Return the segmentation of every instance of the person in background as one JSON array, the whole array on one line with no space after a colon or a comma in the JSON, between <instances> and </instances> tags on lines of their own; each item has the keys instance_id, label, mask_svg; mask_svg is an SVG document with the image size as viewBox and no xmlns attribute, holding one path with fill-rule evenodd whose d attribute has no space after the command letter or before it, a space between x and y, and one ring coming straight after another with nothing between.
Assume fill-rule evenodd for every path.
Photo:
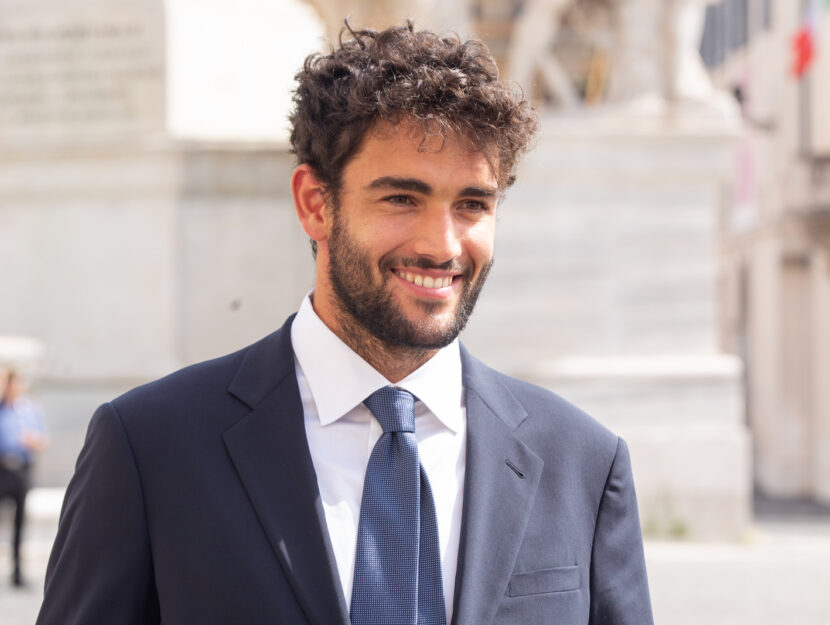
<instances>
[{"instance_id":1,"label":"person in background","mask_svg":"<svg viewBox=\"0 0 830 625\"><path fill-rule=\"evenodd\" d=\"M10 498L14 503L15 509L13 535L13 562L12 585L20 587L25 585L21 572L20 559L21 538L25 514L25 499L30 486L31 469L35 454L46 446L46 434L42 414L37 404L25 396L25 386L19 375L12 370L5 374L4 383L0 384L2 395L0 402L0 499Z\"/></svg>"}]
</instances>

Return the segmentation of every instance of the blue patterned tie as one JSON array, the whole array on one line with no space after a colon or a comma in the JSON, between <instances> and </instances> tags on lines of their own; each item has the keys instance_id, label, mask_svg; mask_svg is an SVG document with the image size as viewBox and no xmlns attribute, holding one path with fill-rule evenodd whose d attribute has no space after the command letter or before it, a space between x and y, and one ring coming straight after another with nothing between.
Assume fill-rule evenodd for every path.
<instances>
[{"instance_id":1,"label":"blue patterned tie","mask_svg":"<svg viewBox=\"0 0 830 625\"><path fill-rule=\"evenodd\" d=\"M383 431L371 454L366 473L360 514L350 615L352 625L447 625L441 575L437 526L433 499L427 476L420 464L414 428L414 396L406 391L387 385L371 395L364 402L380 423Z\"/></svg>"}]
</instances>

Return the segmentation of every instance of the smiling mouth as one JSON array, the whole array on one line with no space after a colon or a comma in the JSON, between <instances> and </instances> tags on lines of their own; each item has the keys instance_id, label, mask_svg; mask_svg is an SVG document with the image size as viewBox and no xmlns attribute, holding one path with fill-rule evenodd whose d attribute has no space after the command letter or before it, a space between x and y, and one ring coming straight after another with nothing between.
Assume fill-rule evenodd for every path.
<instances>
[{"instance_id":1,"label":"smiling mouth","mask_svg":"<svg viewBox=\"0 0 830 625\"><path fill-rule=\"evenodd\" d=\"M399 277L413 284L427 288L439 289L447 287L452 284L454 276L426 276L417 273L413 273L398 269L393 269L393 272Z\"/></svg>"}]
</instances>

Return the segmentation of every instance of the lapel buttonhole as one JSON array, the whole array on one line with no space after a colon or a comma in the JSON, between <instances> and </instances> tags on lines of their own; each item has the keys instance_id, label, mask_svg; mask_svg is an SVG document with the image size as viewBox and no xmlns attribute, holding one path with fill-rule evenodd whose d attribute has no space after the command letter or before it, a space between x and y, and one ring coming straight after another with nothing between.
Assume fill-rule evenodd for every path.
<instances>
[{"instance_id":1,"label":"lapel buttonhole","mask_svg":"<svg viewBox=\"0 0 830 625\"><path fill-rule=\"evenodd\" d=\"M525 473L523 472L510 461L510 459L505 459L505 464L521 479L525 479Z\"/></svg>"}]
</instances>

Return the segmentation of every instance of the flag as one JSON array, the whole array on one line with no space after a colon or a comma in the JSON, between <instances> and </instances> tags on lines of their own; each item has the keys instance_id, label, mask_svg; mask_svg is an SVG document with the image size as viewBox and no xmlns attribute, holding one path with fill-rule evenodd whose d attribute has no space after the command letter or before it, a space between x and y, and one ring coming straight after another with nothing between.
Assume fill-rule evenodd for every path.
<instances>
[{"instance_id":1,"label":"flag","mask_svg":"<svg viewBox=\"0 0 830 625\"><path fill-rule=\"evenodd\" d=\"M817 33L822 6L830 6L830 0L810 0L807 7L801 24L792 40L793 62L790 70L795 78L800 79L808 72L817 53Z\"/></svg>"},{"instance_id":2,"label":"flag","mask_svg":"<svg viewBox=\"0 0 830 625\"><path fill-rule=\"evenodd\" d=\"M802 24L793 39L792 44L794 56L791 71L795 78L800 79L804 76L811 65L815 55L814 29L808 24Z\"/></svg>"}]
</instances>

